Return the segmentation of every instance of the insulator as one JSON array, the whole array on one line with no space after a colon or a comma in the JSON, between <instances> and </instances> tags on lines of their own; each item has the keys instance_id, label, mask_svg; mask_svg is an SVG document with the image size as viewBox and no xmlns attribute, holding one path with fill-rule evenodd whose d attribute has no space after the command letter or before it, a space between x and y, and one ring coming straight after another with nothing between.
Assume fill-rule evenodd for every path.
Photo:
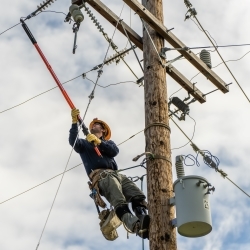
<instances>
[{"instance_id":1,"label":"insulator","mask_svg":"<svg viewBox=\"0 0 250 250\"><path fill-rule=\"evenodd\" d=\"M179 156L176 156L176 164L175 162L177 177L178 179L181 178L185 176L185 173L183 163L183 158L180 154Z\"/></svg>"},{"instance_id":2,"label":"insulator","mask_svg":"<svg viewBox=\"0 0 250 250\"><path fill-rule=\"evenodd\" d=\"M185 114L188 114L190 110L189 106L186 104L181 100L177 97L173 97L171 100L172 103Z\"/></svg>"},{"instance_id":3,"label":"insulator","mask_svg":"<svg viewBox=\"0 0 250 250\"><path fill-rule=\"evenodd\" d=\"M41 4L36 7L41 10L41 11L47 9L45 8L49 8L47 7L52 4L53 3L55 3L53 2L57 0L47 0L49 1L44 1L41 3L39 3Z\"/></svg>"},{"instance_id":4,"label":"insulator","mask_svg":"<svg viewBox=\"0 0 250 250\"><path fill-rule=\"evenodd\" d=\"M211 70L212 66L211 61L211 57L210 52L204 49L200 52L200 58Z\"/></svg>"},{"instance_id":5,"label":"insulator","mask_svg":"<svg viewBox=\"0 0 250 250\"><path fill-rule=\"evenodd\" d=\"M69 9L69 11L71 14L75 22L79 23L83 21L84 19L84 17L80 9L79 10L79 6L75 4L72 4Z\"/></svg>"},{"instance_id":6,"label":"insulator","mask_svg":"<svg viewBox=\"0 0 250 250\"><path fill-rule=\"evenodd\" d=\"M187 8L191 8L192 6L192 5L189 0L184 0L184 2Z\"/></svg>"}]
</instances>

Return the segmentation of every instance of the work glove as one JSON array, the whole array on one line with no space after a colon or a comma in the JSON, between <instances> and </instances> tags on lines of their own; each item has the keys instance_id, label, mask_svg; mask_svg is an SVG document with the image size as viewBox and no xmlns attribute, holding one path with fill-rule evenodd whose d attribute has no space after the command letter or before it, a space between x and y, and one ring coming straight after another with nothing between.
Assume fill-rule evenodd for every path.
<instances>
[{"instance_id":1,"label":"work glove","mask_svg":"<svg viewBox=\"0 0 250 250\"><path fill-rule=\"evenodd\" d=\"M72 120L72 124L74 124L78 122L78 118L77 118L80 113L79 109L73 108L71 111Z\"/></svg>"},{"instance_id":2,"label":"work glove","mask_svg":"<svg viewBox=\"0 0 250 250\"><path fill-rule=\"evenodd\" d=\"M87 141L89 142L93 142L95 145L96 146L100 144L101 142L102 141L93 134L88 134L86 137Z\"/></svg>"}]
</instances>

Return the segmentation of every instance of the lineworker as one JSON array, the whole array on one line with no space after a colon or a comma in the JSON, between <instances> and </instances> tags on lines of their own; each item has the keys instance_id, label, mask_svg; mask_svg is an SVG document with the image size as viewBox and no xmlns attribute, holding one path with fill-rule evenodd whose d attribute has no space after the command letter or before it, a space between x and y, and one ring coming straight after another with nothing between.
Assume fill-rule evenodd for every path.
<instances>
[{"instance_id":1,"label":"lineworker","mask_svg":"<svg viewBox=\"0 0 250 250\"><path fill-rule=\"evenodd\" d=\"M115 143L111 140L109 140L111 136L111 131L108 125L103 121L96 118L90 123L89 128L91 133L87 135L86 139L77 138L78 134L77 118L80 113L78 109L72 109L71 113L72 119L72 126L70 130L69 142L76 152L79 153L84 165L86 171L91 181L97 183L96 188L100 195L104 196L110 204L114 207L116 215L123 223L126 230L131 233L135 233L144 239L149 237L149 231L148 233L150 219L146 212L147 206L144 193L129 179L124 175L117 172L118 168L114 158L119 152L119 150ZM103 157L98 156L93 147L93 143L97 146ZM135 214L135 215L132 214L128 206L129 201L132 203L132 208Z\"/></svg>"}]
</instances>

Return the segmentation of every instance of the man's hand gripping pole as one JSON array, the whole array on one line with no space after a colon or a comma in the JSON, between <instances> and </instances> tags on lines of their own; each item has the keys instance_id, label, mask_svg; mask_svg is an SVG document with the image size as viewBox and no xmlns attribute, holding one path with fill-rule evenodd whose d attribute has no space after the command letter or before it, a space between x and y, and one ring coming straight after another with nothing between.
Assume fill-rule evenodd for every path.
<instances>
[{"instance_id":1,"label":"man's hand gripping pole","mask_svg":"<svg viewBox=\"0 0 250 250\"><path fill-rule=\"evenodd\" d=\"M65 99L71 108L72 109L76 108L65 90L62 85L60 81L53 70L43 53L37 43L33 35L24 21L25 20L20 19L22 26L29 38L32 43L35 47L41 57L51 74L58 86ZM78 116L78 120L81 125L84 135L87 136L89 133L88 129L84 123L83 122L83 121L79 114ZM98 156L102 157L102 156L99 150L95 145L94 148Z\"/></svg>"}]
</instances>

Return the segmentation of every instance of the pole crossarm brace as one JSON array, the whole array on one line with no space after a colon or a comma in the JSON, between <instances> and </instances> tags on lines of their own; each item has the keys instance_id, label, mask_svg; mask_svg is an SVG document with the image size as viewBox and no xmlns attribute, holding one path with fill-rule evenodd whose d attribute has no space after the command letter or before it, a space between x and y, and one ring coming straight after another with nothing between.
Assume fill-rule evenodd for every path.
<instances>
[{"instance_id":1,"label":"pole crossarm brace","mask_svg":"<svg viewBox=\"0 0 250 250\"><path fill-rule=\"evenodd\" d=\"M175 48L183 48L188 47L183 43L170 31L152 14L141 4L136 0L122 0L132 9L144 20L157 32ZM191 51L189 50L177 50L192 64L208 79L219 89L224 93L230 92L229 91L229 89L225 82L214 72L198 57Z\"/></svg>"},{"instance_id":2,"label":"pole crossarm brace","mask_svg":"<svg viewBox=\"0 0 250 250\"><path fill-rule=\"evenodd\" d=\"M206 102L206 98L204 94L197 88L193 86L193 84L176 69L173 65L169 65L169 67L166 67L166 72L175 80L196 99L201 103L202 103ZM98 12L109 21L112 25L116 26L117 22L118 21L119 21L119 17L100 1L98 0L87 0L88 4L90 5ZM124 30L125 29L129 37L134 44L143 51L143 43L142 38L124 22L122 20L122 24L121 26L120 22L117 27L120 32L126 36ZM76 4L80 5L82 2L82 0L73 1L75 5ZM122 25L124 26L124 29L123 29Z\"/></svg>"}]
</instances>

